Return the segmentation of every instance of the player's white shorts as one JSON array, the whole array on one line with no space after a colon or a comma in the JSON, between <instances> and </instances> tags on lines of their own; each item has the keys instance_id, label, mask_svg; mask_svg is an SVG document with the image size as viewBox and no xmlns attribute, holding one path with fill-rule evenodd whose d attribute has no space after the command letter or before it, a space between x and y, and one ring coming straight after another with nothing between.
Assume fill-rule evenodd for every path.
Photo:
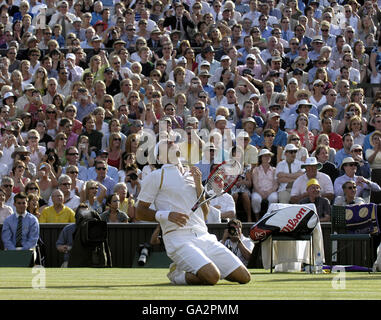
<instances>
[{"instance_id":1,"label":"player's white shorts","mask_svg":"<svg viewBox=\"0 0 381 320\"><path fill-rule=\"evenodd\" d=\"M193 274L197 274L198 270L205 265L213 262L219 270L221 275L221 279L225 278L236 269L243 264L239 258L235 255L230 250L217 240L217 238L214 234L204 233L198 233L188 229L186 230L179 230L171 232L163 236L165 246L168 257L174 261L179 269Z\"/></svg>"}]
</instances>

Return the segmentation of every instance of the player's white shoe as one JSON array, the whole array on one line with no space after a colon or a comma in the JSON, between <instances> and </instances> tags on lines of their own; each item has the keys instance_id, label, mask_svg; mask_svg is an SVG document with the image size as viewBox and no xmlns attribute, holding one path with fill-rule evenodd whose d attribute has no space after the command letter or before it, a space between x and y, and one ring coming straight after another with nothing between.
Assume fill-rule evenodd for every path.
<instances>
[{"instance_id":1,"label":"player's white shoe","mask_svg":"<svg viewBox=\"0 0 381 320\"><path fill-rule=\"evenodd\" d=\"M168 279L174 284L179 284L178 281L178 277L182 275L184 272L185 271L180 271L175 263L171 263L169 267L170 270L168 274L167 275Z\"/></svg>"}]
</instances>

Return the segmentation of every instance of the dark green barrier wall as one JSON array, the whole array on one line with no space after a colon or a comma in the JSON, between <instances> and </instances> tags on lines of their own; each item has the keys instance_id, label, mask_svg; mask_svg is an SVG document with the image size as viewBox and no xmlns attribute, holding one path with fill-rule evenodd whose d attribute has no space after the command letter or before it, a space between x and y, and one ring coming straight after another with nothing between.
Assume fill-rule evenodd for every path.
<instances>
[{"instance_id":1,"label":"dark green barrier wall","mask_svg":"<svg viewBox=\"0 0 381 320\"><path fill-rule=\"evenodd\" d=\"M109 244L112 256L113 267L131 267L136 253L137 248L140 243L148 242L157 224L109 224ZM47 246L47 256L46 267L59 267L62 263L63 259L62 255L56 249L55 244L60 232L66 224L40 224L40 230L41 238ZM338 264L353 264L364 265L363 256L366 246L356 242L355 246L348 246L339 256ZM326 264L331 264L331 251L329 239L330 229L330 223L321 223L323 233ZM216 234L218 239L221 239L225 226L225 224L208 224L209 232ZM252 263L251 267L262 268L262 262L259 254L257 259ZM248 234L252 223L243 223L243 232L246 237ZM160 251L160 248L155 249ZM0 244L2 249L2 242ZM352 254L354 258L352 261Z\"/></svg>"}]
</instances>

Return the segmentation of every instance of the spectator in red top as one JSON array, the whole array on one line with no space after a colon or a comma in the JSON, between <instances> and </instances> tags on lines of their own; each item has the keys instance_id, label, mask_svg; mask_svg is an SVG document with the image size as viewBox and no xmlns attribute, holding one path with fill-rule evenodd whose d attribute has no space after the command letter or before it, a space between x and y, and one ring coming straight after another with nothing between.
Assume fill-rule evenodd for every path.
<instances>
[{"instance_id":1,"label":"spectator in red top","mask_svg":"<svg viewBox=\"0 0 381 320\"><path fill-rule=\"evenodd\" d=\"M330 144L329 145L330 147L335 149L336 151L342 148L343 148L343 146L342 137L336 133L332 131L332 118L322 118L321 123L322 130L321 133L324 133L328 135Z\"/></svg>"}]
</instances>

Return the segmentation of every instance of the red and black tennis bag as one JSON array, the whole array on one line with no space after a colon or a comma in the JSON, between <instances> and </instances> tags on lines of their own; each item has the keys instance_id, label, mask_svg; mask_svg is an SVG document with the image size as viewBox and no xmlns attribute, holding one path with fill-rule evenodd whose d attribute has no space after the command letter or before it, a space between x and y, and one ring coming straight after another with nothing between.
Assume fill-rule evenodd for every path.
<instances>
[{"instance_id":1,"label":"red and black tennis bag","mask_svg":"<svg viewBox=\"0 0 381 320\"><path fill-rule=\"evenodd\" d=\"M250 237L253 241L258 242L266 240L269 236L282 233L290 236L294 236L310 234L316 226L319 220L317 213L309 207L305 205L295 205L289 204L274 210L268 212L254 225L250 228Z\"/></svg>"}]
</instances>

